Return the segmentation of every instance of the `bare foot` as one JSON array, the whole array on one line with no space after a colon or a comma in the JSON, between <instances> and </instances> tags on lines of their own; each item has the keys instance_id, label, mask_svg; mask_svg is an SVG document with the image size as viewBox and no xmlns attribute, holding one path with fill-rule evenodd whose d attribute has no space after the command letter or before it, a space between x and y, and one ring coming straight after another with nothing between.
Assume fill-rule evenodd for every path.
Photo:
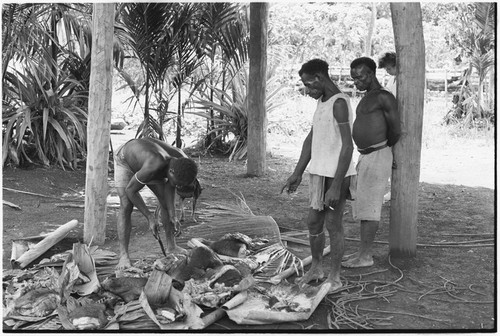
<instances>
[{"instance_id":1,"label":"bare foot","mask_svg":"<svg viewBox=\"0 0 500 336\"><path fill-rule=\"evenodd\" d=\"M359 256L359 252L356 252L351 254L345 255L342 257L342 261L346 261L350 259L358 258Z\"/></svg>"},{"instance_id":2,"label":"bare foot","mask_svg":"<svg viewBox=\"0 0 500 336\"><path fill-rule=\"evenodd\" d=\"M122 270L127 269L131 267L131 263L129 258L126 254L125 256L121 256L119 262L115 268L118 270Z\"/></svg>"},{"instance_id":3,"label":"bare foot","mask_svg":"<svg viewBox=\"0 0 500 336\"><path fill-rule=\"evenodd\" d=\"M362 257L355 257L357 258L353 258L341 263L342 267L349 268L355 268L368 267L373 265L374 264L373 259L372 257L360 258Z\"/></svg>"},{"instance_id":4,"label":"bare foot","mask_svg":"<svg viewBox=\"0 0 500 336\"><path fill-rule=\"evenodd\" d=\"M321 268L311 268L303 277L296 279L295 283L301 287L307 284L312 281L316 281L316 282L320 280L324 277L324 273Z\"/></svg>"},{"instance_id":5,"label":"bare foot","mask_svg":"<svg viewBox=\"0 0 500 336\"><path fill-rule=\"evenodd\" d=\"M327 294L332 294L338 292L343 286L340 280L334 280L326 279L328 280L326 281L331 283L331 286Z\"/></svg>"}]
</instances>

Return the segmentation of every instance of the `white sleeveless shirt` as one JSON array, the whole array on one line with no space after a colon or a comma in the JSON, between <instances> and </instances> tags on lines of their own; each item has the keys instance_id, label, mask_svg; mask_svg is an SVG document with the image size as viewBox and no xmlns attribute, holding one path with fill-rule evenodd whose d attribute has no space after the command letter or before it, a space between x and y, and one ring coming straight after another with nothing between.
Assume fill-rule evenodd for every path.
<instances>
[{"instance_id":1,"label":"white sleeveless shirt","mask_svg":"<svg viewBox=\"0 0 500 336\"><path fill-rule=\"evenodd\" d=\"M333 115L333 105L338 98L343 98L347 103L349 115L349 124L352 133L353 118L353 114L349 98L346 94L340 93L333 96L325 102L322 102L320 97L313 119L313 133L311 149L311 158L309 168L309 173L329 177L334 177L337 169L342 145L342 141L339 126ZM356 175L355 167L352 158L346 176Z\"/></svg>"}]
</instances>

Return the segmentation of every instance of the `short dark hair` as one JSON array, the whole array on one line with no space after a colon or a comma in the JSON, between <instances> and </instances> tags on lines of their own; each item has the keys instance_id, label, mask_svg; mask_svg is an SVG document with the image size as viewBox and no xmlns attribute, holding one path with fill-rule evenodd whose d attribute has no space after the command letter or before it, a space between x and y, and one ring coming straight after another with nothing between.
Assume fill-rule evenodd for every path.
<instances>
[{"instance_id":1,"label":"short dark hair","mask_svg":"<svg viewBox=\"0 0 500 336\"><path fill-rule=\"evenodd\" d=\"M368 57L360 57L351 62L350 67L352 69L353 69L361 65L366 65L375 75L376 71L376 64L374 60Z\"/></svg>"},{"instance_id":2,"label":"short dark hair","mask_svg":"<svg viewBox=\"0 0 500 336\"><path fill-rule=\"evenodd\" d=\"M388 66L396 66L396 53L394 52L386 52L380 57L378 62L379 62L378 68L385 68Z\"/></svg>"},{"instance_id":3,"label":"short dark hair","mask_svg":"<svg viewBox=\"0 0 500 336\"><path fill-rule=\"evenodd\" d=\"M173 173L178 181L184 185L188 185L194 181L196 177L198 172L198 168L193 159L187 158L181 157L183 158L177 158L171 161L171 164L169 168L173 170Z\"/></svg>"},{"instance_id":4,"label":"short dark hair","mask_svg":"<svg viewBox=\"0 0 500 336\"><path fill-rule=\"evenodd\" d=\"M325 61L320 59L313 59L309 61L305 63L304 63L299 71L299 76L301 76L305 73L311 75L318 74L316 73L321 73L327 76L328 77L329 64Z\"/></svg>"}]
</instances>

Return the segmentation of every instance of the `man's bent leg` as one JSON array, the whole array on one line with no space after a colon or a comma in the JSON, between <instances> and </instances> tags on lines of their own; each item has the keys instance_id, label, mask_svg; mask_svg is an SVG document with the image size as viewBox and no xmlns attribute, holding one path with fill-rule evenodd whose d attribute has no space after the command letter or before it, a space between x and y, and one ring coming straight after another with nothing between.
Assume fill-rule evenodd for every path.
<instances>
[{"instance_id":1,"label":"man's bent leg","mask_svg":"<svg viewBox=\"0 0 500 336\"><path fill-rule=\"evenodd\" d=\"M366 267L373 265L373 257L372 248L375 237L378 230L379 225L379 221L366 221L362 220L361 223L360 230L361 238L359 254L348 260L342 263L342 266L349 268Z\"/></svg>"},{"instance_id":2,"label":"man's bent leg","mask_svg":"<svg viewBox=\"0 0 500 336\"><path fill-rule=\"evenodd\" d=\"M311 267L302 278L298 279L297 285L302 286L314 280L318 281L324 277L324 273L322 267L323 251L325 244L325 234L323 226L325 216L325 212L316 210L310 208L309 211L308 221L309 237L312 261Z\"/></svg>"},{"instance_id":3,"label":"man's bent leg","mask_svg":"<svg viewBox=\"0 0 500 336\"><path fill-rule=\"evenodd\" d=\"M168 211L165 207L161 206L161 213L162 223L165 231L166 237L166 253L170 253L177 254L179 253L184 254L188 254L187 250L182 248L176 244L175 235L175 223L172 223L169 218Z\"/></svg>"},{"instance_id":4,"label":"man's bent leg","mask_svg":"<svg viewBox=\"0 0 500 336\"><path fill-rule=\"evenodd\" d=\"M125 193L125 188L121 187L117 188L120 201L120 206L118 214L117 223L117 231L119 240L120 256L119 262L116 268L119 269L123 269L131 267L128 249L129 244L130 240L131 228L131 216L133 209L133 205L128 198Z\"/></svg>"}]
</instances>

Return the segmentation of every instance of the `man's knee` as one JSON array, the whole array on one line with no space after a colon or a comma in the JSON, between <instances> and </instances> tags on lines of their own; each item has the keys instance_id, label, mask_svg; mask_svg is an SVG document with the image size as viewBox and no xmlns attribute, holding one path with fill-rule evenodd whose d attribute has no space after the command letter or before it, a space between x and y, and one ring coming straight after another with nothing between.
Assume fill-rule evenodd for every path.
<instances>
[{"instance_id":1,"label":"man's knee","mask_svg":"<svg viewBox=\"0 0 500 336\"><path fill-rule=\"evenodd\" d=\"M343 228L342 217L338 218L339 217L329 216L325 221L325 226L330 234L330 235L334 234L338 234L343 232Z\"/></svg>"},{"instance_id":2,"label":"man's knee","mask_svg":"<svg viewBox=\"0 0 500 336\"><path fill-rule=\"evenodd\" d=\"M320 216L318 211L310 209L309 215L307 221L307 226L310 233L315 234L320 233L323 229L323 223L324 217Z\"/></svg>"},{"instance_id":3,"label":"man's knee","mask_svg":"<svg viewBox=\"0 0 500 336\"><path fill-rule=\"evenodd\" d=\"M120 211L126 213L126 214L130 214L133 210L133 204L126 195L119 195L120 203Z\"/></svg>"}]
</instances>

